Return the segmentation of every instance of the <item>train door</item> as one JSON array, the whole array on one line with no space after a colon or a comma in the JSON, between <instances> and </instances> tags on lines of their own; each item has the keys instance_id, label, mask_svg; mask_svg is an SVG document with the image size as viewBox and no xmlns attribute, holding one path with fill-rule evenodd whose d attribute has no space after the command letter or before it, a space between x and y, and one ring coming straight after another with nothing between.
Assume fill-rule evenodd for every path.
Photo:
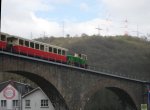
<instances>
[{"instance_id":1,"label":"train door","mask_svg":"<svg viewBox=\"0 0 150 110\"><path fill-rule=\"evenodd\" d=\"M18 45L19 41L18 38L14 37L11 37L11 36L7 38L7 42L8 42L7 46L7 50L10 51L12 51L13 46Z\"/></svg>"},{"instance_id":2,"label":"train door","mask_svg":"<svg viewBox=\"0 0 150 110\"><path fill-rule=\"evenodd\" d=\"M18 38L14 37L9 37L7 38L8 44L9 45L14 46L15 45L19 45L19 41Z\"/></svg>"}]
</instances>

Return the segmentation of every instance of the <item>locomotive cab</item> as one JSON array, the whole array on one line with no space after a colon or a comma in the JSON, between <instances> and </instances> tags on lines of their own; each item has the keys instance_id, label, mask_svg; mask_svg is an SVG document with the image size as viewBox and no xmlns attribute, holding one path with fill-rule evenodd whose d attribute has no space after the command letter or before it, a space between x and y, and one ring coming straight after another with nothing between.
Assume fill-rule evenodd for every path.
<instances>
[{"instance_id":1,"label":"locomotive cab","mask_svg":"<svg viewBox=\"0 0 150 110\"><path fill-rule=\"evenodd\" d=\"M82 58L80 59L87 60L87 55L83 54L78 54L76 53L75 52L74 57Z\"/></svg>"},{"instance_id":2,"label":"locomotive cab","mask_svg":"<svg viewBox=\"0 0 150 110\"><path fill-rule=\"evenodd\" d=\"M87 60L87 55L83 54L81 54L81 59Z\"/></svg>"}]
</instances>

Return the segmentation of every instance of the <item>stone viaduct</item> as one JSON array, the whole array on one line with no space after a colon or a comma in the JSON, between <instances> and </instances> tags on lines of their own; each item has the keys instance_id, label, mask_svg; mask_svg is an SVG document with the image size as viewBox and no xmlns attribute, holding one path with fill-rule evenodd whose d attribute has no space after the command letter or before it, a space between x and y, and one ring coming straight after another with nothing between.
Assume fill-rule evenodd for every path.
<instances>
[{"instance_id":1,"label":"stone viaduct","mask_svg":"<svg viewBox=\"0 0 150 110\"><path fill-rule=\"evenodd\" d=\"M99 72L81 68L71 66L63 64L57 63L35 58L14 54L6 52L0 51L0 73L13 74L18 74L23 76L26 77L34 82L39 86L41 87L44 92L45 92L52 102L56 110L85 110L85 107L87 103L94 94L100 90L104 88L106 88L112 91L118 95L121 99L123 101L128 103L135 110L140 110L140 105L144 103L147 103L147 95L145 94L147 83L143 81L121 77L116 75L108 74L103 72Z\"/></svg>"}]
</instances>

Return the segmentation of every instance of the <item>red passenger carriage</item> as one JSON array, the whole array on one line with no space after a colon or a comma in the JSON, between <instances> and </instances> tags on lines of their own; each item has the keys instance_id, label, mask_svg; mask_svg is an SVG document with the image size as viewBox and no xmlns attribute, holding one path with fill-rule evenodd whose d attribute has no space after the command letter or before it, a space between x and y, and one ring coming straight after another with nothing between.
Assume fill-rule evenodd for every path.
<instances>
[{"instance_id":1,"label":"red passenger carriage","mask_svg":"<svg viewBox=\"0 0 150 110\"><path fill-rule=\"evenodd\" d=\"M68 50L64 48L56 46L43 43L36 41L28 40L18 37L14 36L16 37L10 37L6 40L8 40L8 44L13 46L12 47L13 52L30 56L38 57L44 59L60 62L65 63L67 62L66 54Z\"/></svg>"}]
</instances>

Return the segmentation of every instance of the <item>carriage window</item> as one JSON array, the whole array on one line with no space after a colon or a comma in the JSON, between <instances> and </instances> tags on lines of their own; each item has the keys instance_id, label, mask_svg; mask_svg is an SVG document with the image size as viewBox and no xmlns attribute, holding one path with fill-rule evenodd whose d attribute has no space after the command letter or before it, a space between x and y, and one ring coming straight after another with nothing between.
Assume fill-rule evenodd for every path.
<instances>
[{"instance_id":1,"label":"carriage window","mask_svg":"<svg viewBox=\"0 0 150 110\"><path fill-rule=\"evenodd\" d=\"M40 45L40 50L44 50L44 45Z\"/></svg>"},{"instance_id":2,"label":"carriage window","mask_svg":"<svg viewBox=\"0 0 150 110\"><path fill-rule=\"evenodd\" d=\"M19 39L19 45L23 45L23 40Z\"/></svg>"},{"instance_id":3,"label":"carriage window","mask_svg":"<svg viewBox=\"0 0 150 110\"><path fill-rule=\"evenodd\" d=\"M49 47L49 52L52 52L52 47Z\"/></svg>"},{"instance_id":4,"label":"carriage window","mask_svg":"<svg viewBox=\"0 0 150 110\"><path fill-rule=\"evenodd\" d=\"M33 48L34 48L34 43L32 42L30 42L30 47Z\"/></svg>"},{"instance_id":5,"label":"carriage window","mask_svg":"<svg viewBox=\"0 0 150 110\"><path fill-rule=\"evenodd\" d=\"M65 55L66 54L64 49L63 51L62 49L62 55Z\"/></svg>"},{"instance_id":6,"label":"carriage window","mask_svg":"<svg viewBox=\"0 0 150 110\"><path fill-rule=\"evenodd\" d=\"M35 49L39 49L39 44L35 44Z\"/></svg>"},{"instance_id":7,"label":"carriage window","mask_svg":"<svg viewBox=\"0 0 150 110\"><path fill-rule=\"evenodd\" d=\"M55 47L54 49L54 53L57 53L57 49Z\"/></svg>"},{"instance_id":8,"label":"carriage window","mask_svg":"<svg viewBox=\"0 0 150 110\"><path fill-rule=\"evenodd\" d=\"M29 47L29 41L25 41L25 46Z\"/></svg>"},{"instance_id":9,"label":"carriage window","mask_svg":"<svg viewBox=\"0 0 150 110\"><path fill-rule=\"evenodd\" d=\"M61 49L58 49L58 54L62 55L61 54Z\"/></svg>"},{"instance_id":10,"label":"carriage window","mask_svg":"<svg viewBox=\"0 0 150 110\"><path fill-rule=\"evenodd\" d=\"M2 41L6 41L6 36L5 35L1 35L1 39L0 40Z\"/></svg>"}]
</instances>

